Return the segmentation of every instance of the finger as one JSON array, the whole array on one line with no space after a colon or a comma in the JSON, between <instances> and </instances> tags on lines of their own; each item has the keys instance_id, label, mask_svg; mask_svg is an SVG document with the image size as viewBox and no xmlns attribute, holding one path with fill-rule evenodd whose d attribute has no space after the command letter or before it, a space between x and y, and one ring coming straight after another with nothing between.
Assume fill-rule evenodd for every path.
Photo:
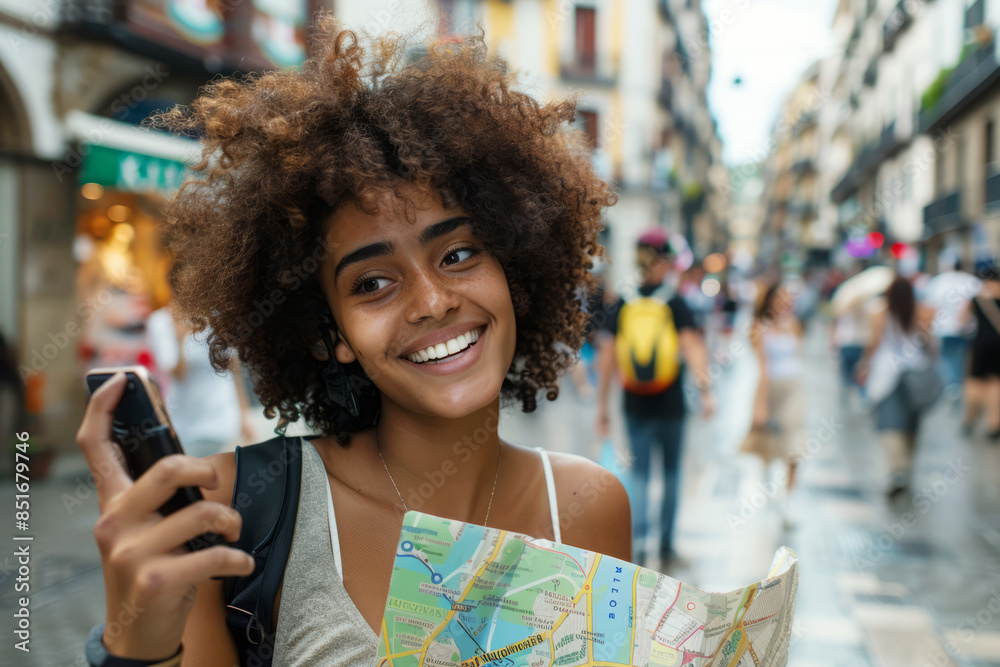
<instances>
[{"instance_id":1,"label":"finger","mask_svg":"<svg viewBox=\"0 0 1000 667\"><path fill-rule=\"evenodd\" d=\"M138 518L145 517L155 512L176 493L179 488L187 486L194 486L210 489L218 488L219 480L215 467L211 463L199 458L182 454L171 454L158 460L144 473L139 476L129 494L129 501L123 509L129 516Z\"/></svg>"},{"instance_id":2,"label":"finger","mask_svg":"<svg viewBox=\"0 0 1000 667\"><path fill-rule=\"evenodd\" d=\"M144 554L159 555L169 553L185 543L206 533L219 533L230 543L238 540L242 523L242 518L237 510L216 502L206 500L197 502L173 513L155 525L143 531L142 535L136 537L136 543L140 544Z\"/></svg>"},{"instance_id":3,"label":"finger","mask_svg":"<svg viewBox=\"0 0 1000 667\"><path fill-rule=\"evenodd\" d=\"M219 545L186 554L165 556L151 560L140 569L136 583L141 594L154 595L157 591L170 588L181 589L198 584L213 577L230 576L246 576L253 572L255 566L253 558L247 553L231 547Z\"/></svg>"},{"instance_id":4,"label":"finger","mask_svg":"<svg viewBox=\"0 0 1000 667\"><path fill-rule=\"evenodd\" d=\"M103 508L109 499L127 489L131 484L121 449L111 440L112 414L122 395L125 385L125 373L118 372L100 386L89 399L83 420L76 436L77 443L85 457L96 485L99 507Z\"/></svg>"}]
</instances>

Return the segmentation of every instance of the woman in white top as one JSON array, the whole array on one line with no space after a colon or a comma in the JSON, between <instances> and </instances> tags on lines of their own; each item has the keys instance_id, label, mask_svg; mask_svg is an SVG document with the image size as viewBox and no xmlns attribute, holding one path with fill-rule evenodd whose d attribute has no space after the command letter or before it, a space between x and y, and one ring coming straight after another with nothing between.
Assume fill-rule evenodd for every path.
<instances>
[{"instance_id":1,"label":"woman in white top","mask_svg":"<svg viewBox=\"0 0 1000 667\"><path fill-rule=\"evenodd\" d=\"M210 331L195 334L185 324L174 319L168 305L151 313L146 322L148 339L155 363L165 404L172 423L186 454L201 457L222 452L234 441L241 437L245 442L253 442L256 437L243 377L238 361L234 357L229 373L220 374L211 366L207 341Z\"/></svg>"},{"instance_id":2,"label":"woman in white top","mask_svg":"<svg viewBox=\"0 0 1000 667\"><path fill-rule=\"evenodd\" d=\"M866 398L874 406L876 427L886 454L889 477L887 492L890 498L895 498L906 489L911 471L916 444L920 413L908 396L903 383L903 373L927 369L933 362L933 341L930 330L935 314L934 309L917 302L910 282L898 274L885 292L884 306L872 313L871 338L858 369L859 382L865 384Z\"/></svg>"},{"instance_id":3,"label":"woman in white top","mask_svg":"<svg viewBox=\"0 0 1000 667\"><path fill-rule=\"evenodd\" d=\"M801 349L802 327L794 313L794 298L780 283L774 283L765 290L758 301L750 331L750 339L756 354L759 368L759 378L753 407L753 427L741 450L759 455L767 464L776 459L784 461L787 465L786 492L793 490L797 468L805 446L802 430L804 402L801 380Z\"/></svg>"}]
</instances>

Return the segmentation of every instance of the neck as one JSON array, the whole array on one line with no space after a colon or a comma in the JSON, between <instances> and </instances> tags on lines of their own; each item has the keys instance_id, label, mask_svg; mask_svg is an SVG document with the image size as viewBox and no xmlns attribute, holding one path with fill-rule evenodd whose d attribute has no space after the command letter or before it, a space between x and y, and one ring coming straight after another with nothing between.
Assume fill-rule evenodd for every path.
<instances>
[{"instance_id":1,"label":"neck","mask_svg":"<svg viewBox=\"0 0 1000 667\"><path fill-rule=\"evenodd\" d=\"M498 434L499 418L499 397L489 405L460 419L446 419L410 412L392 403L384 403L382 415L375 433L378 445L392 478L408 509L480 523L484 520L496 476L501 444Z\"/></svg>"}]
</instances>

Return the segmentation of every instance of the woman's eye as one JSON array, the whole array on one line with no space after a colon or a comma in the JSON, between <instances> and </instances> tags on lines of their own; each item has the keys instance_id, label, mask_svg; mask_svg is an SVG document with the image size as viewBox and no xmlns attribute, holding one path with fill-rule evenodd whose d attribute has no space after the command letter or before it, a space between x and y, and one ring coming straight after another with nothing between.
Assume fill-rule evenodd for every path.
<instances>
[{"instance_id":1,"label":"woman's eye","mask_svg":"<svg viewBox=\"0 0 1000 667\"><path fill-rule=\"evenodd\" d=\"M355 284L353 291L353 293L370 294L377 292L384 287L383 283L387 284L390 280L386 278L373 277L367 278L362 277Z\"/></svg>"},{"instance_id":2,"label":"woman's eye","mask_svg":"<svg viewBox=\"0 0 1000 667\"><path fill-rule=\"evenodd\" d=\"M445 258L445 264L454 264L466 260L477 252L474 248L469 247L467 248L460 248L449 253ZM453 259L455 261L448 261Z\"/></svg>"}]
</instances>

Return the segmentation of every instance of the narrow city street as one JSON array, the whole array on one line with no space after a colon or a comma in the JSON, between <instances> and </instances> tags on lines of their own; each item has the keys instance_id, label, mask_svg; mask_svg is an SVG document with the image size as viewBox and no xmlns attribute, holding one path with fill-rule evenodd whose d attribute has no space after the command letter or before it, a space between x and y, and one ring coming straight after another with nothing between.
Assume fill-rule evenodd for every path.
<instances>
[{"instance_id":1,"label":"narrow city street","mask_svg":"<svg viewBox=\"0 0 1000 667\"><path fill-rule=\"evenodd\" d=\"M928 417L919 445L914 493L890 508L880 490L882 457L869 420L854 402L842 402L822 322L811 327L806 344L809 454L788 505L792 525L786 529L777 507L783 492L765 481L763 466L753 458L735 451L750 418L749 401L756 375L755 363L738 335L729 344L730 356L716 355L719 413L711 421L691 420L686 439L677 549L687 564L668 573L708 590L728 590L765 576L773 551L782 543L794 549L800 560L800 584L789 664L795 667L914 667L949 665L984 667L1000 664L1000 447L957 437L959 411L941 402ZM84 664L83 644L88 628L104 619L102 578L92 531L98 508L80 459L65 458L52 478L33 485L32 602L32 653L17 655L17 664L52 667ZM510 414L501 427L505 439L593 456L600 450L591 430L592 403L581 399L568 379L557 402L544 404L535 415ZM8 615L15 607L13 585L0 585L0 611ZM17 576L13 556L5 556L0 574L4 581ZM0 664L15 664L10 641L0 651ZM260 439L267 438L269 424L261 417ZM10 499L14 490L4 481L2 498ZM663 487L653 482L654 499Z\"/></svg>"}]
</instances>

